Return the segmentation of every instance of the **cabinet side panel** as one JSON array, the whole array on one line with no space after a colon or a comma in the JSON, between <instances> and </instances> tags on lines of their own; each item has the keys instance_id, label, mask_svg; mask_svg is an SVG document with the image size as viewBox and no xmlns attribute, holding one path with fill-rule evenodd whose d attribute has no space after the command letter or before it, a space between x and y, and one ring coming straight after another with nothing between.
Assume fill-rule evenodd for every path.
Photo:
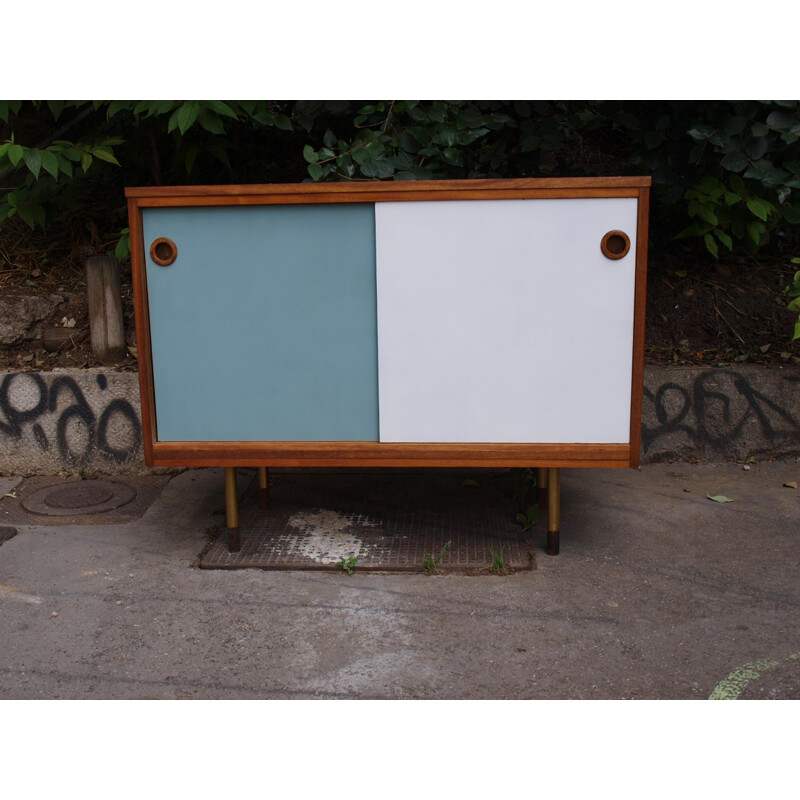
<instances>
[{"instance_id":1,"label":"cabinet side panel","mask_svg":"<svg viewBox=\"0 0 800 800\"><path fill-rule=\"evenodd\" d=\"M271 206L144 209L144 250L158 237L167 237L177 245L178 255L174 263L163 268L146 255L154 388L159 441L375 441L378 434L377 367L375 297L374 214L372 204L330 206Z\"/></svg>"},{"instance_id":2,"label":"cabinet side panel","mask_svg":"<svg viewBox=\"0 0 800 800\"><path fill-rule=\"evenodd\" d=\"M637 214L637 198L507 200L382 203L376 206L380 412L381 442L475 442L628 443L630 434L633 318ZM611 230L624 230L630 238L630 253L616 260L604 257L599 246L604 235Z\"/></svg>"}]
</instances>

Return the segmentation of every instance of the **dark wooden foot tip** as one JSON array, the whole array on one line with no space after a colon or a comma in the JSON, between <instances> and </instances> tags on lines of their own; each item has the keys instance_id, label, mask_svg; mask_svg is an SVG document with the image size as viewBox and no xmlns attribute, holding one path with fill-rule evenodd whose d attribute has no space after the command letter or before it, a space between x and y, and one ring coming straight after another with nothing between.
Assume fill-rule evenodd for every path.
<instances>
[{"instance_id":1,"label":"dark wooden foot tip","mask_svg":"<svg viewBox=\"0 0 800 800\"><path fill-rule=\"evenodd\" d=\"M270 493L269 489L259 489L259 506L261 510L269 510L270 506Z\"/></svg>"},{"instance_id":2,"label":"dark wooden foot tip","mask_svg":"<svg viewBox=\"0 0 800 800\"><path fill-rule=\"evenodd\" d=\"M238 527L227 529L228 535L228 552L239 552L241 548L240 536Z\"/></svg>"},{"instance_id":3,"label":"dark wooden foot tip","mask_svg":"<svg viewBox=\"0 0 800 800\"><path fill-rule=\"evenodd\" d=\"M548 531L547 535L546 554L555 556L559 554L559 546L560 532L556 531L554 532Z\"/></svg>"}]
</instances>

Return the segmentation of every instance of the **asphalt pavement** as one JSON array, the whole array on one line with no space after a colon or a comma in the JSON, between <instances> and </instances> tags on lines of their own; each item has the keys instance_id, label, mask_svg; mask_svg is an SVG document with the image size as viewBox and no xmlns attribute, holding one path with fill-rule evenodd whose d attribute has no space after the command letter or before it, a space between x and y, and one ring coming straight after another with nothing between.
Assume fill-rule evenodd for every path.
<instances>
[{"instance_id":1,"label":"asphalt pavement","mask_svg":"<svg viewBox=\"0 0 800 800\"><path fill-rule=\"evenodd\" d=\"M5 523L6 539L0 538L0 699L190 699L800 699L800 464L793 460L750 464L652 464L637 470L563 470L560 556L544 554L545 524L531 529L537 568L500 575L292 571L199 569L198 561L220 519L224 498L221 470L186 470L169 478L140 517L106 524ZM22 478L0 478L2 494L14 494Z\"/></svg>"}]
</instances>

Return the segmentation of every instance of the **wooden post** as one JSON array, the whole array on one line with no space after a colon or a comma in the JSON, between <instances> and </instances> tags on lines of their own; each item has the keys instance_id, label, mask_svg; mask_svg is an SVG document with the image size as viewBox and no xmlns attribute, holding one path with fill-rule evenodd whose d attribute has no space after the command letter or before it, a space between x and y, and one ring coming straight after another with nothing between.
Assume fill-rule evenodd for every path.
<instances>
[{"instance_id":1,"label":"wooden post","mask_svg":"<svg viewBox=\"0 0 800 800\"><path fill-rule=\"evenodd\" d=\"M125 358L127 351L122 310L119 261L113 257L91 257L86 260L87 290L91 345L93 352L103 364L118 362Z\"/></svg>"}]
</instances>

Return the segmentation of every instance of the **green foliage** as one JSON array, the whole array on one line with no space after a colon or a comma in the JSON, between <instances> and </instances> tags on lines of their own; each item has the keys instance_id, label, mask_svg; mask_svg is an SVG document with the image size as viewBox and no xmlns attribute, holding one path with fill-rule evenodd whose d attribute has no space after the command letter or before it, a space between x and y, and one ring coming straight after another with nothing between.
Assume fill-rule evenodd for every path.
<instances>
[{"instance_id":1,"label":"green foliage","mask_svg":"<svg viewBox=\"0 0 800 800\"><path fill-rule=\"evenodd\" d=\"M528 506L526 510L517 514L516 519L517 523L521 525L524 531L528 530L539 522L540 516L540 511L538 502Z\"/></svg>"},{"instance_id":2,"label":"green foliage","mask_svg":"<svg viewBox=\"0 0 800 800\"><path fill-rule=\"evenodd\" d=\"M720 243L731 252L735 248L751 254L769 242L771 236L782 228L800 223L800 203L795 190L800 189L800 107L796 101L713 103L713 116L709 115L689 130L688 134L696 143L689 154L689 163L702 167L702 178L685 193L688 213L693 222L678 235L701 237L710 254L718 259Z\"/></svg>"},{"instance_id":3,"label":"green foliage","mask_svg":"<svg viewBox=\"0 0 800 800\"><path fill-rule=\"evenodd\" d=\"M795 324L792 340L800 339L800 269L794 273L791 285L786 287L786 293L791 298L788 304L789 310L794 311L798 313L798 320ZM791 258L791 263L796 266L800 264L800 258Z\"/></svg>"},{"instance_id":4,"label":"green foliage","mask_svg":"<svg viewBox=\"0 0 800 800\"><path fill-rule=\"evenodd\" d=\"M344 558L337 562L337 566L341 567L348 575L352 575L357 564L357 558L353 556L349 556L351 557Z\"/></svg>"},{"instance_id":5,"label":"green foliage","mask_svg":"<svg viewBox=\"0 0 800 800\"><path fill-rule=\"evenodd\" d=\"M504 547L501 547L499 551L491 547L490 546L489 551L492 558L492 563L489 570L499 573L506 571L506 565L503 554Z\"/></svg>"},{"instance_id":6,"label":"green foliage","mask_svg":"<svg viewBox=\"0 0 800 800\"><path fill-rule=\"evenodd\" d=\"M126 254L124 185L435 179L642 174L654 177L650 233L659 250L694 242L714 258L751 254L777 243L795 244L800 230L800 104L796 101L518 101L443 100L351 101L118 100L112 101L0 101L0 223L17 216L34 229L63 218L100 219L99 228L117 231L109 249Z\"/></svg>"},{"instance_id":7,"label":"green foliage","mask_svg":"<svg viewBox=\"0 0 800 800\"><path fill-rule=\"evenodd\" d=\"M423 554L423 563L424 571L428 573L434 573L437 571L438 565L441 560L452 545L452 541L448 541L437 556L430 554Z\"/></svg>"},{"instance_id":8,"label":"green foliage","mask_svg":"<svg viewBox=\"0 0 800 800\"><path fill-rule=\"evenodd\" d=\"M115 247L114 252L115 257L121 261L128 257L130 253L130 232L128 226L120 231L120 237Z\"/></svg>"},{"instance_id":9,"label":"green foliage","mask_svg":"<svg viewBox=\"0 0 800 800\"><path fill-rule=\"evenodd\" d=\"M543 155L560 149L582 124L591 124L592 113L579 114L568 104L520 101L438 101L398 101L369 103L356 108L345 107L330 118L319 148L306 144L303 153L311 180L395 179L400 180L451 178L498 177L537 174L543 166Z\"/></svg>"},{"instance_id":10,"label":"green foliage","mask_svg":"<svg viewBox=\"0 0 800 800\"><path fill-rule=\"evenodd\" d=\"M294 133L296 123L283 111L286 105L268 101L187 101L0 101L0 224L16 215L32 228L44 227L48 221L60 216L89 215L89 197L100 200L112 186L116 189L114 209L105 216L124 218L123 186L156 183L188 183L200 168L207 182L230 182L232 170L231 153L235 150L234 132L240 140L244 132L273 130ZM110 249L120 258L129 253L127 230L119 231ZM225 172L215 172L210 163L217 163Z\"/></svg>"},{"instance_id":11,"label":"green foliage","mask_svg":"<svg viewBox=\"0 0 800 800\"><path fill-rule=\"evenodd\" d=\"M536 492L538 488L538 474L536 469L526 468L511 468L504 476L504 482L507 490L515 502L522 503L533 500L536 496Z\"/></svg>"}]
</instances>

